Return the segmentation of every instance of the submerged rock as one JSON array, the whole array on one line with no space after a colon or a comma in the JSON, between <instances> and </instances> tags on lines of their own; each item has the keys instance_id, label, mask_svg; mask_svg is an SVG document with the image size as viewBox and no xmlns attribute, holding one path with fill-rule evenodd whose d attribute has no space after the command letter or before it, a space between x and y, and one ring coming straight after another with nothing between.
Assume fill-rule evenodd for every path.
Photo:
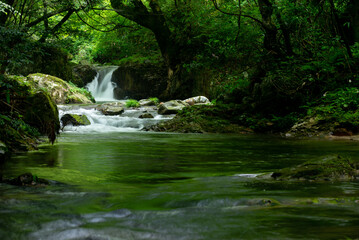
<instances>
[{"instance_id":1,"label":"submerged rock","mask_svg":"<svg viewBox=\"0 0 359 240\"><path fill-rule=\"evenodd\" d=\"M27 80L29 83L37 88L41 88L46 90L49 94L56 104L82 103L86 103L86 104L94 102L94 100L90 93L84 89L77 88L76 86L72 86L68 83L61 79L53 76L39 73L37 73L28 75Z\"/></svg>"},{"instance_id":2,"label":"submerged rock","mask_svg":"<svg viewBox=\"0 0 359 240\"><path fill-rule=\"evenodd\" d=\"M161 103L158 110L158 114L164 115L175 114L177 113L184 108L188 106L189 106L189 104L183 101L179 100L173 100L163 103Z\"/></svg>"},{"instance_id":3,"label":"submerged rock","mask_svg":"<svg viewBox=\"0 0 359 240\"><path fill-rule=\"evenodd\" d=\"M330 156L318 161L309 161L292 168L285 168L275 172L270 176L277 180L351 180L359 178L359 163L356 163L349 159L338 155L339 156Z\"/></svg>"},{"instance_id":4,"label":"submerged rock","mask_svg":"<svg viewBox=\"0 0 359 240\"><path fill-rule=\"evenodd\" d=\"M154 116L152 114L148 113L143 113L145 114L141 114L139 117L139 118L144 119L154 118Z\"/></svg>"},{"instance_id":5,"label":"submerged rock","mask_svg":"<svg viewBox=\"0 0 359 240\"><path fill-rule=\"evenodd\" d=\"M104 115L109 115L111 116L115 115L119 115L123 113L124 111L124 105L122 103L118 102L115 102L111 103L106 103L101 105L97 107L97 110L101 111Z\"/></svg>"},{"instance_id":6,"label":"submerged rock","mask_svg":"<svg viewBox=\"0 0 359 240\"><path fill-rule=\"evenodd\" d=\"M62 124L63 128L67 125L79 126L84 125L89 125L91 124L86 115L69 114L65 114L61 119Z\"/></svg>"},{"instance_id":7,"label":"submerged rock","mask_svg":"<svg viewBox=\"0 0 359 240\"><path fill-rule=\"evenodd\" d=\"M32 175L32 173L25 173L20 175L16 178L10 179L0 179L0 181L5 183L17 186L45 186L49 185L49 181L45 179L39 178L35 175Z\"/></svg>"}]
</instances>

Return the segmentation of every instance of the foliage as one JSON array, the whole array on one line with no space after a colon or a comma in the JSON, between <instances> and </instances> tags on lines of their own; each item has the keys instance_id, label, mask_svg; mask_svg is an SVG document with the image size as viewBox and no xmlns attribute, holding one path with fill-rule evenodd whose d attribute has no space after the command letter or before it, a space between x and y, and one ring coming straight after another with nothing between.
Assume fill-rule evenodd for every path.
<instances>
[{"instance_id":1,"label":"foliage","mask_svg":"<svg viewBox=\"0 0 359 240\"><path fill-rule=\"evenodd\" d=\"M70 91L73 93L80 93L84 95L90 100L93 102L95 102L95 100L91 93L91 92L87 91L89 90L85 88L80 88L75 85L74 83L70 82L69 81L70 88L71 86Z\"/></svg>"},{"instance_id":2,"label":"foliage","mask_svg":"<svg viewBox=\"0 0 359 240\"><path fill-rule=\"evenodd\" d=\"M30 136L39 137L40 135L39 131L35 128L24 122L23 117L23 116L17 113L13 113L14 116L8 116L1 114L0 115L0 127L3 128L9 127L9 126L16 130L16 131L21 132Z\"/></svg>"},{"instance_id":3,"label":"foliage","mask_svg":"<svg viewBox=\"0 0 359 240\"><path fill-rule=\"evenodd\" d=\"M158 105L160 102L158 98L156 97L150 97L149 100L153 102L154 102L155 105Z\"/></svg>"},{"instance_id":4,"label":"foliage","mask_svg":"<svg viewBox=\"0 0 359 240\"><path fill-rule=\"evenodd\" d=\"M338 123L340 127L344 127L352 131L357 132L359 129L359 88L347 88L343 89L339 89L335 91L325 93L321 99L312 102L305 106L307 110L307 114L309 117L314 116L320 120L327 122Z\"/></svg>"},{"instance_id":5,"label":"foliage","mask_svg":"<svg viewBox=\"0 0 359 240\"><path fill-rule=\"evenodd\" d=\"M36 139L40 134L47 135L52 143L56 137L56 133L59 128L58 112L56 106L47 93L37 88L28 81L26 77L14 76L0 75L0 94L1 124L5 124L0 129L2 129L1 140L7 144L15 144L14 146L10 146L10 149L20 149L25 146L27 149L31 149L35 148L37 142Z\"/></svg>"},{"instance_id":6,"label":"foliage","mask_svg":"<svg viewBox=\"0 0 359 240\"><path fill-rule=\"evenodd\" d=\"M140 106L139 102L138 101L133 99L128 99L130 100L127 100L125 104L126 106L126 107L130 108L131 107L135 107L135 108Z\"/></svg>"}]
</instances>

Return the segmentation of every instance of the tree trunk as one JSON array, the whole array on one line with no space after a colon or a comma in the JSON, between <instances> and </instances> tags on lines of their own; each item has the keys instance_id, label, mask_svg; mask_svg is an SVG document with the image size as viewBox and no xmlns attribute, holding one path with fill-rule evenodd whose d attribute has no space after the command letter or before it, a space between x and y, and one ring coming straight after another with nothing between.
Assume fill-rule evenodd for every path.
<instances>
[{"instance_id":1,"label":"tree trunk","mask_svg":"<svg viewBox=\"0 0 359 240\"><path fill-rule=\"evenodd\" d=\"M333 19L335 27L337 33L336 34L341 37L344 43L344 45L347 51L349 57L352 57L352 54L348 39L347 38L344 32L343 27L340 23L339 17L336 9L333 0L329 0L329 1L331 8Z\"/></svg>"},{"instance_id":2,"label":"tree trunk","mask_svg":"<svg viewBox=\"0 0 359 240\"><path fill-rule=\"evenodd\" d=\"M151 0L149 4L150 10L145 6L141 0L132 0L132 6L126 5L120 0L111 0L111 4L112 6L118 14L152 31L155 37L161 52L161 54L168 68L168 83L166 91L163 96L165 98L178 97L179 90L184 84L181 77L181 69L180 48L168 26L166 20L158 2L158 0Z\"/></svg>"},{"instance_id":3,"label":"tree trunk","mask_svg":"<svg viewBox=\"0 0 359 240\"><path fill-rule=\"evenodd\" d=\"M273 7L272 3L268 0L258 0L258 3L262 20L262 28L263 26L265 32L264 41L264 48L274 55L281 55L280 47L279 43L277 39L277 34L278 32L276 27L272 20L273 8Z\"/></svg>"}]
</instances>

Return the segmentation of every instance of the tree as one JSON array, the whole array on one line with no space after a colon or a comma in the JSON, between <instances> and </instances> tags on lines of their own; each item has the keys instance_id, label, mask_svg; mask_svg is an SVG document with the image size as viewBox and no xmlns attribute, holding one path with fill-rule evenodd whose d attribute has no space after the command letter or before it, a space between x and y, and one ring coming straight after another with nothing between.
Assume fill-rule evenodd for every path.
<instances>
[{"instance_id":1,"label":"tree","mask_svg":"<svg viewBox=\"0 0 359 240\"><path fill-rule=\"evenodd\" d=\"M181 32L178 28L186 29L186 33L189 38L191 38L189 31L191 31L191 27L184 24L180 25L172 24L172 30L169 26L169 21L161 7L162 6L158 0L152 0L148 1L140 0L125 1L121 0L111 0L111 5L118 14L152 31L157 42L163 58L168 69L168 83L166 92L163 97L167 98L176 97L187 97L191 92L187 90L190 89L193 82L189 79L183 76L182 71L183 63L194 56L196 52L188 51L193 43L189 39L184 40L178 37L177 33ZM177 13L181 11L180 6L187 6L191 5L191 0L184 0L182 1L175 1L174 4L175 9L173 11ZM177 17L184 19L187 14L178 14Z\"/></svg>"}]
</instances>

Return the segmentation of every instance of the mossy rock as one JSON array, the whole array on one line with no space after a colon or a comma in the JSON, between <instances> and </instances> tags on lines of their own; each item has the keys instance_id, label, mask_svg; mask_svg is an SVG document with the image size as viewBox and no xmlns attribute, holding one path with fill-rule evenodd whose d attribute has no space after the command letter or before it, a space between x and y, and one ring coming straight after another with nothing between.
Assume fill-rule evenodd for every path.
<instances>
[{"instance_id":1,"label":"mossy rock","mask_svg":"<svg viewBox=\"0 0 359 240\"><path fill-rule=\"evenodd\" d=\"M124 111L124 104L123 104L120 102L115 102L111 103L105 103L97 107L96 109L102 112L102 114L112 116L121 115Z\"/></svg>"},{"instance_id":2,"label":"mossy rock","mask_svg":"<svg viewBox=\"0 0 359 240\"><path fill-rule=\"evenodd\" d=\"M0 140L4 142L9 152L29 150L37 149L36 148L38 142L37 139L40 135L47 135L52 143L54 142L60 127L57 107L55 103L45 90L37 87L36 84L25 77L15 76L6 76L1 79L0 103L0 107L2 110L0 116Z\"/></svg>"},{"instance_id":3,"label":"mossy rock","mask_svg":"<svg viewBox=\"0 0 359 240\"><path fill-rule=\"evenodd\" d=\"M86 115L69 114L65 114L61 119L62 125L64 128L66 125L81 126L85 125L89 125L91 124Z\"/></svg>"},{"instance_id":4,"label":"mossy rock","mask_svg":"<svg viewBox=\"0 0 359 240\"><path fill-rule=\"evenodd\" d=\"M292 168L285 168L275 172L270 176L277 180L351 180L359 178L359 163L338 155L339 156L329 156L322 159L318 161L309 161Z\"/></svg>"},{"instance_id":5,"label":"mossy rock","mask_svg":"<svg viewBox=\"0 0 359 240\"><path fill-rule=\"evenodd\" d=\"M24 121L32 126L36 127L40 132L40 133L45 134L49 136L51 143L57 138L54 135L59 132L60 126L59 119L58 110L57 106L51 97L43 90L39 90L34 94L28 96L27 101L30 104L26 104L22 107L25 111L24 117Z\"/></svg>"},{"instance_id":6,"label":"mossy rock","mask_svg":"<svg viewBox=\"0 0 359 240\"><path fill-rule=\"evenodd\" d=\"M173 114L177 114L179 111L188 106L190 105L185 102L180 100L173 100L163 103L160 104L158 110L158 114L165 115Z\"/></svg>"},{"instance_id":7,"label":"mossy rock","mask_svg":"<svg viewBox=\"0 0 359 240\"><path fill-rule=\"evenodd\" d=\"M72 84L72 85L59 78L50 75L38 73L28 75L27 80L30 85L34 85L37 89L42 89L47 92L48 92L51 97L55 102L57 104L81 103L86 104L95 102L94 99L88 91L84 89L79 88Z\"/></svg>"},{"instance_id":8,"label":"mossy rock","mask_svg":"<svg viewBox=\"0 0 359 240\"><path fill-rule=\"evenodd\" d=\"M73 70L74 76L76 77L76 81L74 83L79 87L83 87L87 84L89 83L96 77L97 73L96 69L93 66L89 65L85 65L79 64L75 66L74 65Z\"/></svg>"},{"instance_id":9,"label":"mossy rock","mask_svg":"<svg viewBox=\"0 0 359 240\"><path fill-rule=\"evenodd\" d=\"M233 109L220 106L216 106L198 105L196 106L186 107L181 111L172 119L168 121L160 123L156 125L152 126L147 130L149 130L164 132L198 133L247 133L252 131L245 127L239 125L234 122L234 114L237 114Z\"/></svg>"}]
</instances>

